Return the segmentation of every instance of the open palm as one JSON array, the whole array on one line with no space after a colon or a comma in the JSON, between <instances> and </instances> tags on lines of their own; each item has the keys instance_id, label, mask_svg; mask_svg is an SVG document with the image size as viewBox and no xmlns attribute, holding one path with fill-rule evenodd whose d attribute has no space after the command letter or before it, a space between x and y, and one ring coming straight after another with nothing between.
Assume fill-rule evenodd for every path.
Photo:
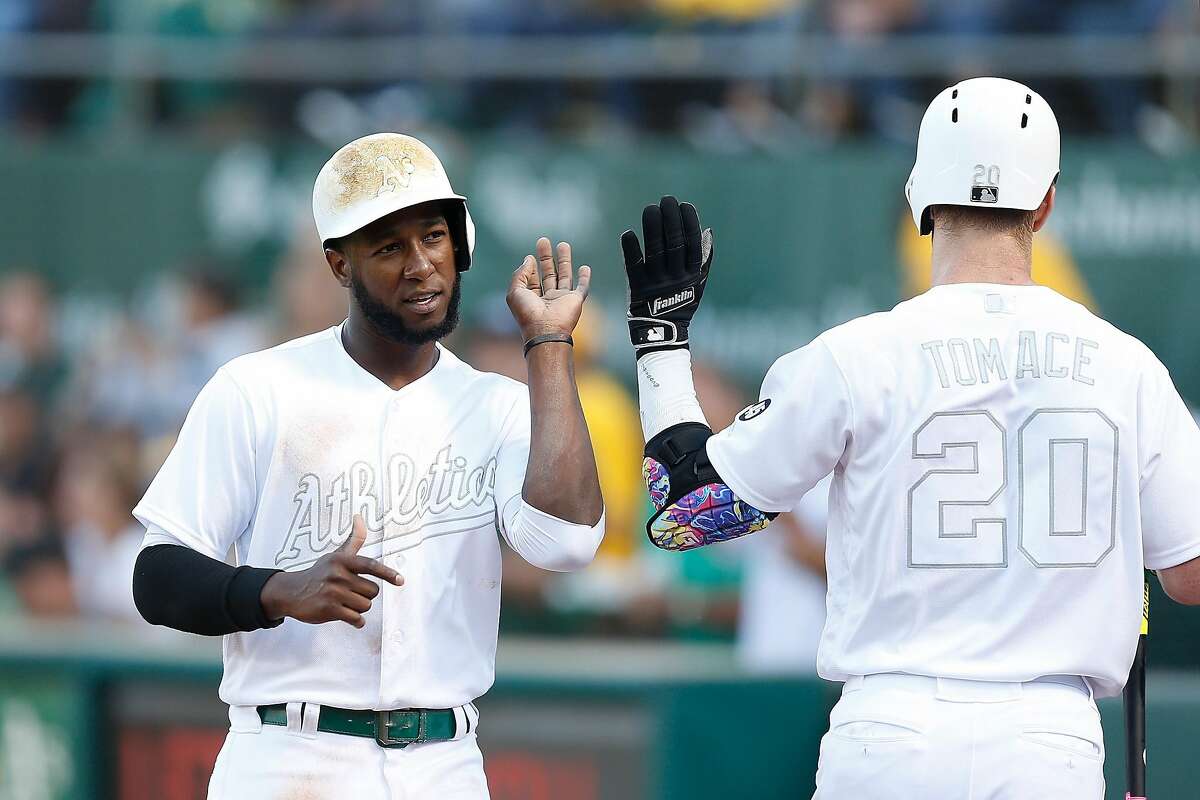
<instances>
[{"instance_id":1,"label":"open palm","mask_svg":"<svg viewBox=\"0 0 1200 800\"><path fill-rule=\"evenodd\" d=\"M536 336L551 333L571 333L579 320L590 283L591 271L589 266L580 266L577 281L572 270L570 245L565 242L559 243L556 254L548 238L542 237L536 243L536 257L528 255L514 273L507 295L508 305L526 340Z\"/></svg>"}]
</instances>

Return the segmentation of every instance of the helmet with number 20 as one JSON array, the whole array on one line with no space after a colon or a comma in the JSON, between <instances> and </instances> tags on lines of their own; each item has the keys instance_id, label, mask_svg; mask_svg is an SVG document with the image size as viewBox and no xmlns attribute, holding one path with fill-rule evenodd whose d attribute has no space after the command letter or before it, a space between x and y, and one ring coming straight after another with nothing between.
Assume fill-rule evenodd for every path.
<instances>
[{"instance_id":1,"label":"helmet with number 20","mask_svg":"<svg viewBox=\"0 0 1200 800\"><path fill-rule=\"evenodd\" d=\"M1053 110L1041 96L1021 83L1005 79L986 77L966 80L943 90L931 103L924 116L919 131L916 160L905 190L915 223L921 235L932 233L931 205L946 205L1027 210L1037 209L1060 172L1060 131Z\"/></svg>"}]
</instances>

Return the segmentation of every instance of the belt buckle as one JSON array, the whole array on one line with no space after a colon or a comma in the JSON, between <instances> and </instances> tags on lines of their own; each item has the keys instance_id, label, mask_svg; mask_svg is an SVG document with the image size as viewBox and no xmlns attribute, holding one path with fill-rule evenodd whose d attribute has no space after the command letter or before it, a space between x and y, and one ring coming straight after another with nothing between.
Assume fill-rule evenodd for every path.
<instances>
[{"instance_id":1,"label":"belt buckle","mask_svg":"<svg viewBox=\"0 0 1200 800\"><path fill-rule=\"evenodd\" d=\"M392 711L375 711L375 739L378 745L385 748L403 748L411 744L426 741L427 729L427 719L426 714L424 710L400 713L416 713L418 718L418 728L415 736L390 736L390 722Z\"/></svg>"}]
</instances>

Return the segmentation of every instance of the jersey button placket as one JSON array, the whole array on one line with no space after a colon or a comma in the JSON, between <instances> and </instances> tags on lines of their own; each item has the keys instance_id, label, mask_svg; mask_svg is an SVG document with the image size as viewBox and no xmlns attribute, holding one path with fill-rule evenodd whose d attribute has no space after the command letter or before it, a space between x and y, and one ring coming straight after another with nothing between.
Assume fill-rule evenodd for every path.
<instances>
[{"instance_id":1,"label":"jersey button placket","mask_svg":"<svg viewBox=\"0 0 1200 800\"><path fill-rule=\"evenodd\" d=\"M387 472L392 457L401 449L396 444L404 440L402 432L411 421L405 420L403 396L392 396L385 405L379 440L379 462L386 477L380 490L390 493L384 524L385 539L382 544L381 557L383 563L399 572L405 578L405 586L387 587L380 597L382 615L380 665L381 700L385 706L391 707L397 695L407 694L410 671L406 668L412 656L407 648L409 637L406 632L406 610L411 589L413 559L400 548L405 531L395 518L390 503L398 503L402 494L401 487L390 486L391 475Z\"/></svg>"}]
</instances>

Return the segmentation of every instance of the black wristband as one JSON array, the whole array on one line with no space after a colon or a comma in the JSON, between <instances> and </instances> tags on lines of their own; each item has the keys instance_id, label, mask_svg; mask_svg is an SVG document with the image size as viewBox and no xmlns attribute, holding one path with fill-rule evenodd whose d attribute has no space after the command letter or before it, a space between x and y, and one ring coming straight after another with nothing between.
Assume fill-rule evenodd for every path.
<instances>
[{"instance_id":1,"label":"black wristband","mask_svg":"<svg viewBox=\"0 0 1200 800\"><path fill-rule=\"evenodd\" d=\"M533 337L524 343L524 355L527 356L530 350L534 347L543 343L558 342L564 343L573 346L573 339L569 334L559 333L551 333Z\"/></svg>"}]
</instances>

